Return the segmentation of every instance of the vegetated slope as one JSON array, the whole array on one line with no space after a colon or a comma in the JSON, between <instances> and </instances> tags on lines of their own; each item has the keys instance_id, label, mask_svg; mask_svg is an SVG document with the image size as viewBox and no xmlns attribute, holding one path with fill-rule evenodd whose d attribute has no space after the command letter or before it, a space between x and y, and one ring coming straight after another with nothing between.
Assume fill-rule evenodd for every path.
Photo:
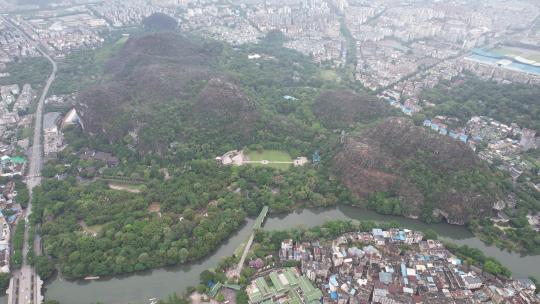
<instances>
[{"instance_id":1,"label":"vegetated slope","mask_svg":"<svg viewBox=\"0 0 540 304\"><path fill-rule=\"evenodd\" d=\"M467 121L472 116L479 115L488 116L507 124L514 122L524 127L540 130L540 89L540 85L522 84L517 83L507 84L500 84L493 81L485 81L472 76L462 80L458 80L453 83L443 82L431 90L424 92L422 98L437 105L436 107L426 107L424 111L427 117L432 117L436 115L446 115L458 117L463 121Z\"/></svg>"},{"instance_id":2,"label":"vegetated slope","mask_svg":"<svg viewBox=\"0 0 540 304\"><path fill-rule=\"evenodd\" d=\"M219 78L212 78L196 97L196 102L194 105L194 113L198 116L196 120L199 127L209 133L217 132L218 134L223 132L227 134L236 133L242 136L249 136L254 127L256 112L255 104L246 97L239 85Z\"/></svg>"},{"instance_id":3,"label":"vegetated slope","mask_svg":"<svg viewBox=\"0 0 540 304\"><path fill-rule=\"evenodd\" d=\"M146 18L141 22L145 30L152 32L167 31L172 31L176 29L177 25L177 20L172 17L166 14L157 12L151 15Z\"/></svg>"},{"instance_id":4,"label":"vegetated slope","mask_svg":"<svg viewBox=\"0 0 540 304\"><path fill-rule=\"evenodd\" d=\"M442 136L423 128L414 126L410 120L403 118L388 118L358 135L348 137L342 149L335 158L335 168L339 173L343 182L354 194L368 201L368 206L384 213L401 214L411 217L419 217L427 221L437 218L444 217L449 223L466 224L474 215L484 215L489 213L494 202L502 196L502 177L494 175L488 168L483 165L473 152L465 145Z\"/></svg>"},{"instance_id":5,"label":"vegetated slope","mask_svg":"<svg viewBox=\"0 0 540 304\"><path fill-rule=\"evenodd\" d=\"M321 93L315 101L313 108L313 112L325 127L332 129L340 129L347 128L358 122L367 123L385 116L389 116L393 111L387 104L379 101L375 96L369 95L358 95L352 91L344 90L338 91L325 91Z\"/></svg>"},{"instance_id":6,"label":"vegetated slope","mask_svg":"<svg viewBox=\"0 0 540 304\"><path fill-rule=\"evenodd\" d=\"M255 104L233 80L215 71L211 67L221 53L222 45L218 43L210 43L196 42L179 35L170 33L160 33L130 39L118 54L109 61L101 84L90 88L80 94L78 109L86 132L109 143L115 143L123 140L132 143L142 152L154 152L162 154L172 142L194 141L198 138L204 138L207 143L244 141L253 130L253 124L257 115Z\"/></svg>"}]
</instances>

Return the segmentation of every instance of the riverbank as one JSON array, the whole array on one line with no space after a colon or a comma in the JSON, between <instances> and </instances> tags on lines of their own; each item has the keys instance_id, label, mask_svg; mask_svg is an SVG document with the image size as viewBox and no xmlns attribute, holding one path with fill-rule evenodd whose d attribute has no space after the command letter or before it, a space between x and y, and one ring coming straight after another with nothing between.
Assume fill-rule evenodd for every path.
<instances>
[{"instance_id":1,"label":"riverbank","mask_svg":"<svg viewBox=\"0 0 540 304\"><path fill-rule=\"evenodd\" d=\"M199 281L199 275L203 270L214 268L222 258L232 255L237 247L249 237L255 220L249 218L245 225L216 251L210 256L201 262L184 266L160 269L95 281L67 281L58 277L46 284L45 294L47 299L56 299L62 303L79 304L85 304L98 301L109 304L134 303L145 303L145 300L155 297L165 297L174 292L184 292L187 287L196 285ZM380 222L387 222L394 221L400 223L403 227L416 230L424 230L431 229L438 233L442 240L449 241L459 245L465 245L482 250L486 256L491 256L497 259L512 271L514 277L525 277L540 274L540 256L528 256L522 257L518 254L503 251L493 246L487 246L483 243L464 227L446 224L427 224L407 218L381 215L374 212L348 206L341 206L336 208L314 209L304 209L285 215L267 217L262 229L281 230L296 227L300 225L307 228L319 225L328 220L345 219L370 220Z\"/></svg>"}]
</instances>

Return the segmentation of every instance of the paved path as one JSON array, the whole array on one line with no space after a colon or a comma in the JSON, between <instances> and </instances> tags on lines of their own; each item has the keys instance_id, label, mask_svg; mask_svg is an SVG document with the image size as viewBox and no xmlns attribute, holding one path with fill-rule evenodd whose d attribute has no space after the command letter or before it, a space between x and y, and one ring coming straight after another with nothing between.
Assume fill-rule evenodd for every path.
<instances>
[{"instance_id":1,"label":"paved path","mask_svg":"<svg viewBox=\"0 0 540 304\"><path fill-rule=\"evenodd\" d=\"M245 262L245 260L253 242L255 230L260 229L264 220L265 219L269 209L267 206L264 206L256 220L253 227L253 231L250 236L244 248L242 255L235 271L235 276L240 276L242 270Z\"/></svg>"},{"instance_id":2,"label":"paved path","mask_svg":"<svg viewBox=\"0 0 540 304\"><path fill-rule=\"evenodd\" d=\"M29 158L29 168L26 181L30 194L30 199L25 214L27 224L25 228L23 251L23 264L20 270L13 275L8 300L8 304L40 304L44 301L41 292L42 282L32 266L28 264L26 257L29 250L27 241L28 237L29 224L28 218L32 210L32 203L31 199L32 189L40 184L41 180L41 170L43 162L42 145L42 126L44 101L55 78L57 70L57 64L41 47L38 43L26 35L26 33L15 24L7 20L12 25L17 28L22 35L50 62L53 68L40 96L35 114L35 118L33 144ZM34 247L39 246L40 238L36 235Z\"/></svg>"},{"instance_id":3,"label":"paved path","mask_svg":"<svg viewBox=\"0 0 540 304\"><path fill-rule=\"evenodd\" d=\"M252 233L245 246L243 253L237 266L236 273L239 277L240 275L242 270L245 262L246 257L249 251L254 239L254 233Z\"/></svg>"},{"instance_id":4,"label":"paved path","mask_svg":"<svg viewBox=\"0 0 540 304\"><path fill-rule=\"evenodd\" d=\"M261 160L259 161L243 161L243 163L252 164L250 163L267 164L294 164L294 161L275 161Z\"/></svg>"}]
</instances>

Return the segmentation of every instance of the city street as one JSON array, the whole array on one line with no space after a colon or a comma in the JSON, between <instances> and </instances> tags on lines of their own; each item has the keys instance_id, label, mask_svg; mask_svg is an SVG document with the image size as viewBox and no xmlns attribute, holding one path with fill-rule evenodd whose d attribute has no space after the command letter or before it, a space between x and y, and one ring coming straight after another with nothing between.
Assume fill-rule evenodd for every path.
<instances>
[{"instance_id":1,"label":"city street","mask_svg":"<svg viewBox=\"0 0 540 304\"><path fill-rule=\"evenodd\" d=\"M41 281L32 266L27 264L27 256L29 248L27 240L29 227L28 218L32 211L32 203L30 198L25 214L26 223L23 250L23 264L20 271L14 273L12 279L12 289L9 295L9 304L38 304L42 302L43 298L41 294ZM40 184L41 180L41 171L43 160L41 137L42 133L42 125L44 101L48 93L49 89L55 78L57 70L57 63L42 49L40 45L27 36L20 28L19 30L41 53L51 64L53 68L40 96L35 114L35 118L33 143L29 157L27 179L26 177L27 186L31 194L34 187ZM39 241L39 236L35 238ZM19 288L14 288L15 284ZM17 27L14 23L13 26Z\"/></svg>"}]
</instances>

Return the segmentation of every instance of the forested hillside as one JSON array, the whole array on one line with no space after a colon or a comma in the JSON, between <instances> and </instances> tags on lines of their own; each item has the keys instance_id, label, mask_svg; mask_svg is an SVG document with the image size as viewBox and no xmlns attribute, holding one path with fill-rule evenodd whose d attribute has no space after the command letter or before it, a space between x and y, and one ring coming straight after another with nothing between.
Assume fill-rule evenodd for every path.
<instances>
[{"instance_id":1,"label":"forested hillside","mask_svg":"<svg viewBox=\"0 0 540 304\"><path fill-rule=\"evenodd\" d=\"M427 108L425 111L427 117L432 117L437 114L453 116L457 117L466 122L472 116L479 115L488 116L507 124L514 122L519 124L520 126L540 130L540 85L512 84L499 84L495 82L485 81L479 79L471 76L462 81L451 84L443 82L430 91L425 92L423 97L428 101L436 104L436 108Z\"/></svg>"},{"instance_id":2,"label":"forested hillside","mask_svg":"<svg viewBox=\"0 0 540 304\"><path fill-rule=\"evenodd\" d=\"M276 149L286 151L294 157L308 155L319 149L324 156L334 150L337 137L319 125L310 110L313 99L319 94L318 69L302 56L280 48L253 46L235 50L225 45L167 33L132 37L106 64L102 78L80 93L78 108L85 130L75 128L66 130L67 149L44 167L44 177L67 176L65 180L48 179L35 193L33 221L40 224L46 251L66 277L83 277L89 275L110 275L193 261L205 256L242 225L247 215L255 216L265 204L274 212L287 212L302 206L329 206L352 199L349 191L335 180L329 178L324 167L307 166L285 170L249 166L233 167L219 166L213 158L231 149ZM120 158L118 165L110 166L97 160L87 160L79 157L84 149L89 148L110 152ZM255 52L261 54L261 60L251 62L247 56ZM119 180L124 191L110 188ZM297 101L286 101L284 95L294 95Z\"/></svg>"},{"instance_id":3,"label":"forested hillside","mask_svg":"<svg viewBox=\"0 0 540 304\"><path fill-rule=\"evenodd\" d=\"M469 147L463 144L416 126L407 118L390 118L356 135L348 137L344 146L335 159L335 170L345 185L355 194L367 201L367 206L382 213L418 217L428 222L441 217L452 223L463 224L468 222L475 216L483 216L490 214L493 203L502 197L505 189L502 175L497 175L484 165Z\"/></svg>"},{"instance_id":4,"label":"forested hillside","mask_svg":"<svg viewBox=\"0 0 540 304\"><path fill-rule=\"evenodd\" d=\"M283 52L279 49L267 49L264 58L253 62L247 59L249 53L263 50L256 47L236 50L217 42L202 41L170 33L158 33L131 38L114 57L110 59L100 83L81 92L78 110L85 127L85 133L107 145L129 144L136 147L139 153L156 153L163 156L175 152L174 150L193 149L193 145L206 145L206 157L249 144L264 142L284 142L280 137L311 142L314 132L325 132L311 128L311 124L300 121L296 115L285 116L274 111L273 107L286 102L279 93L289 87L293 92L310 83L317 84L317 69L293 52ZM305 149L305 145L296 142L296 148Z\"/></svg>"},{"instance_id":5,"label":"forested hillside","mask_svg":"<svg viewBox=\"0 0 540 304\"><path fill-rule=\"evenodd\" d=\"M235 47L209 40L163 32L150 34L132 35L127 41L96 51L87 61L99 62L92 71L102 75L89 81L79 94L77 109L85 127L64 130L68 147L44 167L43 176L48 179L35 192L33 222L40 225L45 250L66 277L117 274L194 261L207 255L241 226L246 216L255 216L266 204L274 214L310 206L317 207L361 203L382 213L419 217L425 222L445 218L451 223L465 224L474 217L487 215L494 201L504 194L503 177L494 174L480 162L468 147L413 125L408 118L387 118L399 113L348 81L323 81L320 69L305 56L264 41L260 44ZM277 168L248 165L233 167L219 165L215 157L234 149L258 152L272 150L291 158L304 156L309 160L306 166ZM86 157L94 151L104 151L117 158L114 164ZM341 144L339 128L349 133L345 142ZM66 62L81 56L74 53Z\"/></svg>"},{"instance_id":6,"label":"forested hillside","mask_svg":"<svg viewBox=\"0 0 540 304\"><path fill-rule=\"evenodd\" d=\"M314 113L324 126L330 129L347 129L357 123L367 124L380 118L388 116L395 113L388 104L380 101L374 96L364 94L360 95L348 90L329 90L321 93L315 101L313 109Z\"/></svg>"}]
</instances>

